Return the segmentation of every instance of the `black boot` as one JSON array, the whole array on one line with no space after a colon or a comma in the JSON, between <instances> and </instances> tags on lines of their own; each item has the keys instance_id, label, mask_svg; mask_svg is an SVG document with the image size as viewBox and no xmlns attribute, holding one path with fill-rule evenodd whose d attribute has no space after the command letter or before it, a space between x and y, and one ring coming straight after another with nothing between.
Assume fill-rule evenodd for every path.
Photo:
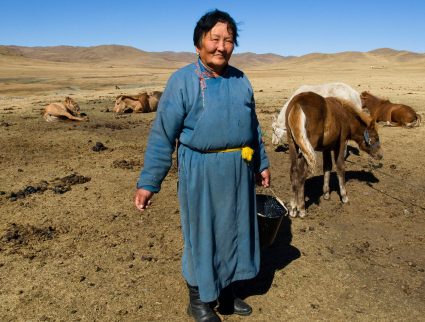
<instances>
[{"instance_id":1,"label":"black boot","mask_svg":"<svg viewBox=\"0 0 425 322\"><path fill-rule=\"evenodd\" d=\"M245 316L249 316L252 312L252 307L235 295L235 294L231 285L229 285L221 291L220 295L218 299L219 304L218 311L222 314L226 315L231 314L235 314Z\"/></svg>"},{"instance_id":2,"label":"black boot","mask_svg":"<svg viewBox=\"0 0 425 322\"><path fill-rule=\"evenodd\" d=\"M210 303L201 302L198 287L191 286L187 284L189 291L189 304L187 309L187 313L194 318L196 322L221 322L221 320L212 307Z\"/></svg>"}]
</instances>

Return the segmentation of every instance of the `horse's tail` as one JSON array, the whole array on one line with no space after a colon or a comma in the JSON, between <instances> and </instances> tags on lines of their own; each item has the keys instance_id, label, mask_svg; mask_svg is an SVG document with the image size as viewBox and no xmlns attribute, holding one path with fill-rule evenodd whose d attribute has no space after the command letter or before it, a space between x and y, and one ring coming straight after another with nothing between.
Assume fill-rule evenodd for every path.
<instances>
[{"instance_id":1,"label":"horse's tail","mask_svg":"<svg viewBox=\"0 0 425 322\"><path fill-rule=\"evenodd\" d=\"M290 130L292 134L293 139L300 149L302 154L306 161L309 169L309 173L314 173L316 166L316 153L307 136L306 125L306 116L300 104L297 101L293 106L288 115L288 123L287 125Z\"/></svg>"},{"instance_id":2,"label":"horse's tail","mask_svg":"<svg viewBox=\"0 0 425 322\"><path fill-rule=\"evenodd\" d=\"M419 127L421 124L422 120L422 116L420 114L416 113L416 120L413 122L411 123L415 123L412 125L415 127Z\"/></svg>"},{"instance_id":3,"label":"horse's tail","mask_svg":"<svg viewBox=\"0 0 425 322\"><path fill-rule=\"evenodd\" d=\"M415 127L419 127L421 123L422 120L422 116L420 114L416 113L416 119L413 121L409 123L406 123L405 126L406 127L410 128Z\"/></svg>"}]
</instances>

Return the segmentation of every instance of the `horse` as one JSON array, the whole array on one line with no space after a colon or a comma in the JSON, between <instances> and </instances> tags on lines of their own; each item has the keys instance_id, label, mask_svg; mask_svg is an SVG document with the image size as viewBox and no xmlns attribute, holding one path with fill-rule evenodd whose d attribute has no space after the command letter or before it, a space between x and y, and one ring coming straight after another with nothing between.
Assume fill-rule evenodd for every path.
<instances>
[{"instance_id":1,"label":"horse","mask_svg":"<svg viewBox=\"0 0 425 322\"><path fill-rule=\"evenodd\" d=\"M347 203L348 199L345 184L345 174L344 153L348 140L354 140L362 151L366 152L374 158L379 160L383 158L383 153L380 142L377 127L374 119L366 113L360 111L350 102L334 97L325 98L313 92L304 92L295 96L291 101L286 112L286 122L288 126L287 137L291 162L290 171L291 188L293 193L290 203L290 216L306 217L304 190L304 184L308 174L314 172L316 165L316 151L322 151L323 157L323 169L324 173L323 196L326 201L330 196L329 182L332 165L331 151L333 151L339 185L341 199L343 203Z\"/></svg>"},{"instance_id":2,"label":"horse","mask_svg":"<svg viewBox=\"0 0 425 322\"><path fill-rule=\"evenodd\" d=\"M421 116L414 111L414 109L409 106L403 104L399 104L393 103L388 100L384 100L377 97L373 95L366 91L361 93L362 108L369 111L371 116L375 118L377 122L385 122L387 126L394 126L415 127L420 126L421 120Z\"/></svg>"},{"instance_id":3,"label":"horse","mask_svg":"<svg viewBox=\"0 0 425 322\"><path fill-rule=\"evenodd\" d=\"M126 95L120 95L116 97L115 105L113 111L117 113L124 113L128 112L143 113L153 112L157 110L158 103L162 93L163 92L155 91L148 94L148 93L144 92L137 95L130 96Z\"/></svg>"},{"instance_id":4,"label":"horse","mask_svg":"<svg viewBox=\"0 0 425 322\"><path fill-rule=\"evenodd\" d=\"M73 99L69 97L65 97L64 102L58 103L51 103L45 107L43 114L44 119L48 122L53 122L61 120L85 121L88 121L88 117L84 116L85 117L80 117L81 113L80 112L80 108L77 102Z\"/></svg>"},{"instance_id":5,"label":"horse","mask_svg":"<svg viewBox=\"0 0 425 322\"><path fill-rule=\"evenodd\" d=\"M155 91L148 93L148 95L149 105L152 112L156 111L158 107L159 101L162 95L162 92L160 91Z\"/></svg>"},{"instance_id":6,"label":"horse","mask_svg":"<svg viewBox=\"0 0 425 322\"><path fill-rule=\"evenodd\" d=\"M131 96L127 95L120 95L116 97L115 104L113 111L117 113L127 113L136 112L143 113L150 112L149 102L148 98L148 94L145 92L140 94Z\"/></svg>"},{"instance_id":7,"label":"horse","mask_svg":"<svg viewBox=\"0 0 425 322\"><path fill-rule=\"evenodd\" d=\"M362 105L360 97L360 94L347 84L339 82L333 83L328 83L317 85L303 85L296 90L287 101L282 108L277 118L273 115L272 130L272 144L276 146L280 144L284 137L286 132L285 117L286 112L288 105L293 98L295 96L300 93L309 91L314 92L324 97L338 97L346 100L351 102L358 110L362 110Z\"/></svg>"}]
</instances>

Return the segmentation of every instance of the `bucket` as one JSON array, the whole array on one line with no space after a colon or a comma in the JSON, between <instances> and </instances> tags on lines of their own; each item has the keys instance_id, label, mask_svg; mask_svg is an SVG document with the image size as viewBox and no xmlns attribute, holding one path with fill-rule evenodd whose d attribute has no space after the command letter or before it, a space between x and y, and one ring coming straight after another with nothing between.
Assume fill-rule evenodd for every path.
<instances>
[{"instance_id":1,"label":"bucket","mask_svg":"<svg viewBox=\"0 0 425 322\"><path fill-rule=\"evenodd\" d=\"M287 215L288 211L283 202L278 198L273 196L262 194L257 194L256 196L257 216L259 232L260 242L261 248L265 248L271 246L275 240L278 231L282 221L283 217Z\"/></svg>"}]
</instances>

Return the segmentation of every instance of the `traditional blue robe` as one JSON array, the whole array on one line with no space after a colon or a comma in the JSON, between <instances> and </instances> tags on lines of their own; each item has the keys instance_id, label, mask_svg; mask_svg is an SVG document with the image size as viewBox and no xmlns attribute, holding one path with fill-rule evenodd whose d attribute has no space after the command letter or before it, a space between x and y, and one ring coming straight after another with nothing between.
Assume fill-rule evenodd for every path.
<instances>
[{"instance_id":1,"label":"traditional blue robe","mask_svg":"<svg viewBox=\"0 0 425 322\"><path fill-rule=\"evenodd\" d=\"M182 264L183 276L190 285L198 286L201 300L207 302L215 300L222 289L234 281L254 278L259 271L260 257L259 239L256 215L254 174L260 172L269 167L256 114L252 88L246 76L236 68L228 66L222 76L213 77L198 59L198 62L179 69L170 77L160 101L157 115L150 133L144 157L144 165L136 187L157 192L172 163L172 156L177 138L179 142L178 155L178 165L179 177L178 189L184 245ZM229 152L211 152L211 150L250 146L255 152L251 162L242 159L240 150Z\"/></svg>"}]
</instances>

